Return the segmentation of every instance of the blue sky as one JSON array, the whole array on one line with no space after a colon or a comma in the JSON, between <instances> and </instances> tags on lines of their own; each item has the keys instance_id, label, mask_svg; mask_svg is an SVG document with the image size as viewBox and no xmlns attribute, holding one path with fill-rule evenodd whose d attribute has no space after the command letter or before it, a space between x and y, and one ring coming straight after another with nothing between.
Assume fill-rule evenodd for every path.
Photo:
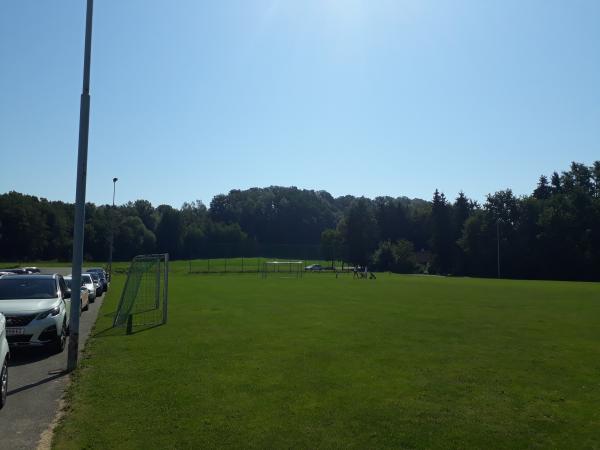
<instances>
[{"instance_id":1,"label":"blue sky","mask_svg":"<svg viewBox=\"0 0 600 450\"><path fill-rule=\"evenodd\" d=\"M91 90L92 99L87 200L107 204L112 198L112 176L118 176L117 203L144 197L156 205L166 203L177 206L198 198L208 204L214 195L235 188L276 185L328 190L334 195L385 195L430 198L436 187L452 198L461 190L479 201L488 193L511 186L517 194L531 193L539 174L566 169L572 160L590 164L600 156L600 1L554 1L410 0L176 0L95 0ZM81 88L85 1L8 0L0 2L0 192L13 190L53 199L74 201L79 103Z\"/></svg>"}]
</instances>

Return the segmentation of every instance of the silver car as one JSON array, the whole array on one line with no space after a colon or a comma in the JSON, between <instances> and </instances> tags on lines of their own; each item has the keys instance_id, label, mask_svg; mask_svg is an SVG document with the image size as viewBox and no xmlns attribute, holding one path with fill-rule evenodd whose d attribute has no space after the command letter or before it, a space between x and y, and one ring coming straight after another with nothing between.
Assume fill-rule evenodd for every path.
<instances>
[{"instance_id":1,"label":"silver car","mask_svg":"<svg viewBox=\"0 0 600 450\"><path fill-rule=\"evenodd\" d=\"M89 291L84 282L82 276L82 285L80 288L81 295L80 296L80 311L87 311L89 308ZM68 288L71 293L71 298L73 298L72 276L64 276L64 280Z\"/></svg>"},{"instance_id":2,"label":"silver car","mask_svg":"<svg viewBox=\"0 0 600 450\"><path fill-rule=\"evenodd\" d=\"M95 293L96 297L100 297L103 293L103 286L100 280L100 278L98 274L94 272L86 272L85 274L90 276L92 278L94 286L95 286Z\"/></svg>"},{"instance_id":3,"label":"silver car","mask_svg":"<svg viewBox=\"0 0 600 450\"><path fill-rule=\"evenodd\" d=\"M6 320L4 316L0 313L0 362L1 366L0 373L0 410L4 407L6 403L8 390L8 371L9 349L8 343L6 337L6 327L5 329Z\"/></svg>"},{"instance_id":4,"label":"silver car","mask_svg":"<svg viewBox=\"0 0 600 450\"><path fill-rule=\"evenodd\" d=\"M70 292L62 276L54 273L54 275L6 275L0 278L0 311L6 318L6 336L9 345L14 347L27 346L47 346L54 352L59 353L64 350L69 325L70 313Z\"/></svg>"},{"instance_id":5,"label":"silver car","mask_svg":"<svg viewBox=\"0 0 600 450\"><path fill-rule=\"evenodd\" d=\"M95 301L97 294L97 284L93 280L90 274L82 273L81 276L81 286L87 290L88 294L89 302L92 303ZM66 283L68 288L71 289L72 275L69 275L64 277Z\"/></svg>"}]
</instances>

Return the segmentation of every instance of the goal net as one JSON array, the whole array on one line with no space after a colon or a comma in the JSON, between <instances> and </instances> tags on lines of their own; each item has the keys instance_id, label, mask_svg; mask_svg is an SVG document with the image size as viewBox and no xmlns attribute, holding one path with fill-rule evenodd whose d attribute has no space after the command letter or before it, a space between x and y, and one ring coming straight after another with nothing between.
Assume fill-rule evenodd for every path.
<instances>
[{"instance_id":1,"label":"goal net","mask_svg":"<svg viewBox=\"0 0 600 450\"><path fill-rule=\"evenodd\" d=\"M127 325L127 333L132 332L134 327L150 327L167 323L168 289L168 268L169 254L154 254L152 255L141 255L134 257L131 263L113 323L114 327Z\"/></svg>"},{"instance_id":2,"label":"goal net","mask_svg":"<svg viewBox=\"0 0 600 450\"><path fill-rule=\"evenodd\" d=\"M262 278L266 278L271 275L279 275L280 277L287 278L291 277L296 278L301 278L304 268L304 261L265 261L262 265L261 270Z\"/></svg>"}]
</instances>

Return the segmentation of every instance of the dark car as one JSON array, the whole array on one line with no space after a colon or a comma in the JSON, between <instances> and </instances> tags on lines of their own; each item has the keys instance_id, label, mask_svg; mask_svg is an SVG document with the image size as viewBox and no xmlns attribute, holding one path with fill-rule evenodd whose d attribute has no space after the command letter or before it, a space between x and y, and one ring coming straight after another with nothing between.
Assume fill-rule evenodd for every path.
<instances>
[{"instance_id":1,"label":"dark car","mask_svg":"<svg viewBox=\"0 0 600 450\"><path fill-rule=\"evenodd\" d=\"M4 272L5 273L9 273L19 275L25 275L30 273L25 269L21 268L13 268L11 269L1 269L0 271Z\"/></svg>"}]
</instances>

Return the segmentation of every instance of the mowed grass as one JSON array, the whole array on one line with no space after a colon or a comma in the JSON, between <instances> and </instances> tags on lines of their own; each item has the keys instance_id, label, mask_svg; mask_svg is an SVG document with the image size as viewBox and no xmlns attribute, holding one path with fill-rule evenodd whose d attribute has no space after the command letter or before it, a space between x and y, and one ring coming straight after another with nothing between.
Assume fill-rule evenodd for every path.
<instances>
[{"instance_id":1,"label":"mowed grass","mask_svg":"<svg viewBox=\"0 0 600 450\"><path fill-rule=\"evenodd\" d=\"M124 277L116 277L86 357L68 394L69 409L55 436L54 447L61 448L292 448L599 448L600 444L600 284L462 279L380 274L377 280L356 280L349 276L314 274L301 279L242 275L187 275L183 267L171 274L169 324L129 336L104 330L109 327Z\"/></svg>"}]
</instances>

